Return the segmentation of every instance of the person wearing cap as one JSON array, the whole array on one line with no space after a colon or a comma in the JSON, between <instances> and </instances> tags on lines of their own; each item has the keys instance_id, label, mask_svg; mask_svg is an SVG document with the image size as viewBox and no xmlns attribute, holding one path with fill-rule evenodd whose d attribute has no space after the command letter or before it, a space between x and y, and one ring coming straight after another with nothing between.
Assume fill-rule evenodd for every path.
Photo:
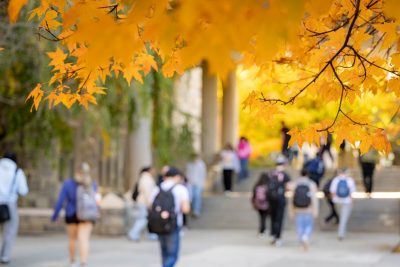
<instances>
[{"instance_id":1,"label":"person wearing cap","mask_svg":"<svg viewBox=\"0 0 400 267\"><path fill-rule=\"evenodd\" d=\"M269 209L271 221L271 244L277 246L281 246L282 244L281 235L283 223L286 204L285 192L288 190L288 186L287 186L290 181L290 176L286 173L285 168L287 161L286 157L282 156L279 156L276 161L276 166L274 170L269 173L270 177L268 181L267 187L268 187L267 195L269 203Z\"/></svg>"},{"instance_id":2,"label":"person wearing cap","mask_svg":"<svg viewBox=\"0 0 400 267\"><path fill-rule=\"evenodd\" d=\"M169 234L165 234L159 235L159 240L161 249L162 259L162 267L174 267L178 259L180 244L180 231L183 225L183 214L188 214L190 211L190 202L189 193L186 187L182 183L182 173L176 168L170 166L164 177L164 179L160 186L155 188L152 193L151 200L150 202L152 203L160 191L160 188L166 192L172 188L172 192L174 199L174 204L175 210L177 217L177 226L176 230Z\"/></svg>"},{"instance_id":3,"label":"person wearing cap","mask_svg":"<svg viewBox=\"0 0 400 267\"><path fill-rule=\"evenodd\" d=\"M347 224L351 214L352 208L352 194L356 191L355 183L354 179L349 175L347 168L343 168L338 171L338 175L333 179L330 188L330 192L332 196L333 202L339 207L340 213L339 211L340 217L338 231L338 239L343 240L346 234L347 228Z\"/></svg>"},{"instance_id":4,"label":"person wearing cap","mask_svg":"<svg viewBox=\"0 0 400 267\"><path fill-rule=\"evenodd\" d=\"M59 216L60 211L64 208L65 212L65 221L67 230L69 245L70 266L73 267L77 266L84 267L87 263L89 251L89 242L94 223L93 221L82 221L77 216L77 194L78 186L81 186L85 188L91 188L93 192L97 193L97 186L96 182L92 180L90 166L87 162L82 162L76 171L74 178L70 178L64 181L56 204L54 210L51 220L53 222L57 221ZM76 246L78 244L80 265L76 265ZM99 195L96 194L97 200L99 201Z\"/></svg>"},{"instance_id":5,"label":"person wearing cap","mask_svg":"<svg viewBox=\"0 0 400 267\"><path fill-rule=\"evenodd\" d=\"M12 246L16 237L18 232L19 220L17 205L18 196L25 196L29 190L27 184L26 177L22 169L18 167L16 154L12 153L6 153L2 159L0 159L0 204L7 204L10 216L9 220L3 223L3 236L0 259L2 264L6 264L10 262Z\"/></svg>"}]
</instances>

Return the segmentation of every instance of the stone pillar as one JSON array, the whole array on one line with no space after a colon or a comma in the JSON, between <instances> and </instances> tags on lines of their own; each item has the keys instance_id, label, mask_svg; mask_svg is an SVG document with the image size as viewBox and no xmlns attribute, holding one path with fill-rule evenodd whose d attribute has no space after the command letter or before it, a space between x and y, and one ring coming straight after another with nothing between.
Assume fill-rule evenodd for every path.
<instances>
[{"instance_id":1,"label":"stone pillar","mask_svg":"<svg viewBox=\"0 0 400 267\"><path fill-rule=\"evenodd\" d=\"M128 178L127 184L130 190L132 188L134 183L138 178L140 170L144 167L152 164L151 136L151 121L149 117L142 117L138 119L137 126L134 130L134 132L130 134L129 139L129 160L127 163L128 169Z\"/></svg>"},{"instance_id":2,"label":"stone pillar","mask_svg":"<svg viewBox=\"0 0 400 267\"><path fill-rule=\"evenodd\" d=\"M125 186L128 190L132 190L133 184L138 180L139 173L142 168L153 164L152 151L152 106L150 100L150 90L146 87L141 88L135 88L135 98L137 109L136 113L133 117L133 131L129 135L127 145L128 147L126 165L126 177ZM139 90L145 90L140 93Z\"/></svg>"},{"instance_id":3,"label":"stone pillar","mask_svg":"<svg viewBox=\"0 0 400 267\"><path fill-rule=\"evenodd\" d=\"M218 116L217 77L216 75L210 75L207 62L203 62L202 67L203 72L202 75L202 101L201 124L201 151L203 158L207 164L211 163L215 154L218 150L218 141L217 137L218 127Z\"/></svg>"},{"instance_id":4,"label":"stone pillar","mask_svg":"<svg viewBox=\"0 0 400 267\"><path fill-rule=\"evenodd\" d=\"M238 103L238 96L236 82L236 74L235 70L229 72L227 77L223 84L223 100L222 115L223 113L222 122L222 144L223 146L228 143L232 144L234 146L236 145L238 137L238 124L239 120Z\"/></svg>"}]
</instances>

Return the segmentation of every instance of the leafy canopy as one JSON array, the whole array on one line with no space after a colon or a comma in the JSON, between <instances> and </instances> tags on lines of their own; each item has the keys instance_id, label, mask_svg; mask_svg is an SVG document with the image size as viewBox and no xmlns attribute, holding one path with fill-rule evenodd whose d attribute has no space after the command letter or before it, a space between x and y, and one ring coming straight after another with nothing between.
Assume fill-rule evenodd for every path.
<instances>
[{"instance_id":1,"label":"leafy canopy","mask_svg":"<svg viewBox=\"0 0 400 267\"><path fill-rule=\"evenodd\" d=\"M41 21L38 34L42 37L59 43L56 51L48 53L53 69L53 76L47 83L37 86L31 94L36 109L42 99L48 99L50 107L61 103L68 107L77 102L86 107L90 103L97 103L93 95L106 93L101 85L108 76L121 74L129 82L134 79L140 82L152 69L162 71L164 75L171 76L197 65L203 60L208 60L211 72L224 75L236 65L241 65L245 68L258 67L260 77L265 77L265 83L254 90L244 102L244 106L267 118L281 112L283 106L291 104L308 95L324 103L336 102L337 106L334 116L321 121L305 129L292 129L292 142L312 141L319 143L320 136L335 131L339 140L345 138L352 143L361 142L360 148L364 153L371 146L388 153L390 146L385 131L372 125L371 121L352 106L355 101L363 99L366 95L380 93L400 95L400 54L397 48L399 39L397 30L400 14L397 10L397 0L333 0L329 1L307 0L222 0L213 2L197 0L176 1L172 0L42 0L37 8L31 11L30 20L36 17ZM9 15L11 21L16 21L20 9L28 0L10 0ZM282 85L282 91L269 91L266 87L275 82ZM287 75L277 72L276 68L285 68ZM155 56L160 57L162 65L156 63ZM393 103L395 111L399 103Z\"/></svg>"}]
</instances>

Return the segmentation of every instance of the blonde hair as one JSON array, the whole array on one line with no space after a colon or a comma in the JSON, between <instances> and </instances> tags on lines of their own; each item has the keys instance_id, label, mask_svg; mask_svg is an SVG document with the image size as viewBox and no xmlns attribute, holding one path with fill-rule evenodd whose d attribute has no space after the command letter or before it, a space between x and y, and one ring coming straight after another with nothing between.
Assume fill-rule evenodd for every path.
<instances>
[{"instance_id":1,"label":"blonde hair","mask_svg":"<svg viewBox=\"0 0 400 267\"><path fill-rule=\"evenodd\" d=\"M91 186L92 180L90 172L91 171L90 166L87 162L82 162L77 171L75 180L80 184L87 188L88 188Z\"/></svg>"}]
</instances>

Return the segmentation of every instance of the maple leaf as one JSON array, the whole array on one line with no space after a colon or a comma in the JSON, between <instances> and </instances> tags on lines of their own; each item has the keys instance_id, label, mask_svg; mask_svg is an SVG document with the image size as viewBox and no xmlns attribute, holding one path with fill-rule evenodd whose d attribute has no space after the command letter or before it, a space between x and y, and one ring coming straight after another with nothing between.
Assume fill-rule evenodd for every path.
<instances>
[{"instance_id":1,"label":"maple leaf","mask_svg":"<svg viewBox=\"0 0 400 267\"><path fill-rule=\"evenodd\" d=\"M25 4L29 1L27 0L10 0L8 6L8 13L10 21L10 22L15 23L17 20L19 16L20 11Z\"/></svg>"},{"instance_id":2,"label":"maple leaf","mask_svg":"<svg viewBox=\"0 0 400 267\"><path fill-rule=\"evenodd\" d=\"M372 137L372 146L377 150L382 152L387 155L388 155L391 150L391 146L389 140L388 142L387 136L384 129L376 129Z\"/></svg>"},{"instance_id":3,"label":"maple leaf","mask_svg":"<svg viewBox=\"0 0 400 267\"><path fill-rule=\"evenodd\" d=\"M137 65L133 63L130 63L128 67L124 69L123 74L123 76L128 83L130 85L132 78L134 78L141 83L143 83L143 79L141 74L139 73L140 67Z\"/></svg>"},{"instance_id":4,"label":"maple leaf","mask_svg":"<svg viewBox=\"0 0 400 267\"><path fill-rule=\"evenodd\" d=\"M31 111L31 113L34 106L37 111L39 106L39 105L44 94L44 91L42 90L42 86L39 82L36 86L30 93L27 97L25 101L25 103L28 99L32 98L33 100L33 104L30 111Z\"/></svg>"},{"instance_id":5,"label":"maple leaf","mask_svg":"<svg viewBox=\"0 0 400 267\"><path fill-rule=\"evenodd\" d=\"M48 52L47 55L52 59L50 63L48 64L55 67L55 69L59 69L63 67L64 66L64 62L68 55L63 52L58 46L55 52Z\"/></svg>"},{"instance_id":6,"label":"maple leaf","mask_svg":"<svg viewBox=\"0 0 400 267\"><path fill-rule=\"evenodd\" d=\"M88 109L88 104L90 103L97 104L96 98L92 95L87 93L83 94L81 94L78 100L81 105L84 106L85 109Z\"/></svg>"},{"instance_id":7,"label":"maple leaf","mask_svg":"<svg viewBox=\"0 0 400 267\"><path fill-rule=\"evenodd\" d=\"M61 26L61 23L56 20L58 15L56 11L54 10L50 10L48 11L47 11L44 18L41 23L41 26L47 29L54 30Z\"/></svg>"}]
</instances>

